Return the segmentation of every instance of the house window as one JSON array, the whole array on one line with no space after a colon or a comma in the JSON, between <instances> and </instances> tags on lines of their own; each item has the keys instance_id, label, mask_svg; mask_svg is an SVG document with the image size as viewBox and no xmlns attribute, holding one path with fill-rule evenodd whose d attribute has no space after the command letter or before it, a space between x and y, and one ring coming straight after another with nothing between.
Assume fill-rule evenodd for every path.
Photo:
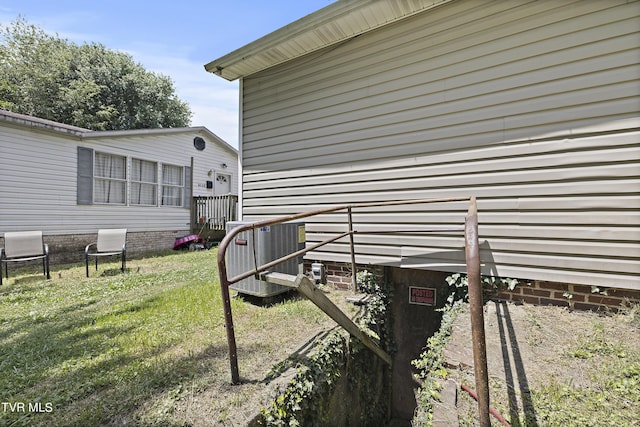
<instances>
[{"instance_id":1,"label":"house window","mask_svg":"<svg viewBox=\"0 0 640 427\"><path fill-rule=\"evenodd\" d=\"M131 162L130 191L130 205L140 205L153 206L157 205L158 170L158 166L156 162L149 161L133 158Z\"/></svg>"},{"instance_id":2,"label":"house window","mask_svg":"<svg viewBox=\"0 0 640 427\"><path fill-rule=\"evenodd\" d=\"M162 167L162 206L173 206L180 207L183 205L184 175L183 167L171 165L163 164Z\"/></svg>"},{"instance_id":3,"label":"house window","mask_svg":"<svg viewBox=\"0 0 640 427\"><path fill-rule=\"evenodd\" d=\"M94 174L94 203L117 204L126 204L126 157L97 152L95 153Z\"/></svg>"}]
</instances>

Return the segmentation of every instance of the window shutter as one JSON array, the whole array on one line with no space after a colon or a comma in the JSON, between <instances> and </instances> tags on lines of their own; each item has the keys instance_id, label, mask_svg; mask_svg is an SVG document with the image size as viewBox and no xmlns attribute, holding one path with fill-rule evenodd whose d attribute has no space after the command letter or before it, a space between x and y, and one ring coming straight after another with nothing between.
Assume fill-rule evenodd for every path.
<instances>
[{"instance_id":1,"label":"window shutter","mask_svg":"<svg viewBox=\"0 0 640 427\"><path fill-rule=\"evenodd\" d=\"M93 149L78 146L77 155L77 205L89 205L93 203Z\"/></svg>"},{"instance_id":2,"label":"window shutter","mask_svg":"<svg viewBox=\"0 0 640 427\"><path fill-rule=\"evenodd\" d=\"M191 167L185 165L184 170L184 200L183 207L189 209L190 209L191 205L191 186L192 182L191 171Z\"/></svg>"}]
</instances>

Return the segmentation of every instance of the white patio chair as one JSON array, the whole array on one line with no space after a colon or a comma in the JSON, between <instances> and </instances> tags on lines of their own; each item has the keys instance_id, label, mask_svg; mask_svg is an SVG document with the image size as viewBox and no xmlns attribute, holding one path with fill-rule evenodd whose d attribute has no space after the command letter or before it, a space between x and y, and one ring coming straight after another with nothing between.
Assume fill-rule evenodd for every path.
<instances>
[{"instance_id":1,"label":"white patio chair","mask_svg":"<svg viewBox=\"0 0 640 427\"><path fill-rule=\"evenodd\" d=\"M97 242L91 243L85 247L86 277L89 277L89 257L95 257L96 272L98 268L98 258L102 256L106 256L121 255L122 264L121 271L125 273L126 261L126 237L127 229L100 229L98 232ZM91 250L95 245L95 248L92 252Z\"/></svg>"},{"instance_id":2,"label":"white patio chair","mask_svg":"<svg viewBox=\"0 0 640 427\"><path fill-rule=\"evenodd\" d=\"M27 261L39 259L43 259L43 272L48 280L50 279L49 264L49 252L48 245L43 242L42 231L27 231L25 232L8 232L4 234L4 248L0 248L0 285L2 285L2 264L5 264L5 275L8 279L8 263L13 262Z\"/></svg>"}]
</instances>

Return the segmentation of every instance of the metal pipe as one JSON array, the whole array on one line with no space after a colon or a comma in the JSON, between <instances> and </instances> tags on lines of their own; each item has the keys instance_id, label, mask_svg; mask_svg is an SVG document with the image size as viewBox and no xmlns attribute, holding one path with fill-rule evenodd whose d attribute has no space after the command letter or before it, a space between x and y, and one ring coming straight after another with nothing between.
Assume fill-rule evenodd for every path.
<instances>
[{"instance_id":1,"label":"metal pipe","mask_svg":"<svg viewBox=\"0 0 640 427\"><path fill-rule=\"evenodd\" d=\"M338 235L309 247L292 253L286 256L277 259L268 263L255 268L254 270L243 273L227 280L229 285L233 284L248 277L254 276L280 263L297 257L324 245L340 239L349 234L347 231Z\"/></svg>"},{"instance_id":2,"label":"metal pipe","mask_svg":"<svg viewBox=\"0 0 640 427\"><path fill-rule=\"evenodd\" d=\"M504 418L496 409L491 406L489 408L489 412L502 424L507 427L511 427L510 425ZM461 389L465 391L473 398L477 401L478 400L478 396L474 391L464 384L460 384Z\"/></svg>"},{"instance_id":3,"label":"metal pipe","mask_svg":"<svg viewBox=\"0 0 640 427\"><path fill-rule=\"evenodd\" d=\"M442 233L447 233L458 232L456 233L464 232L464 228L453 228L449 229L425 229L403 230L388 230L366 231L354 230L353 233L356 234L377 235L382 234L404 234L409 233L413 234L426 233L435 233L433 234Z\"/></svg>"},{"instance_id":4,"label":"metal pipe","mask_svg":"<svg viewBox=\"0 0 640 427\"><path fill-rule=\"evenodd\" d=\"M353 221L352 208L350 205L348 208L348 225L350 245L350 253L352 272L351 285L351 289L355 292L357 292L357 270L355 260L355 249L354 240Z\"/></svg>"},{"instance_id":5,"label":"metal pipe","mask_svg":"<svg viewBox=\"0 0 640 427\"><path fill-rule=\"evenodd\" d=\"M326 240L310 247L264 265L252 271L236 276L230 281L227 276L226 261L226 250L236 236L241 232L263 226L268 226L331 212L354 208L377 207L436 203L470 201L470 197L458 197L454 198L424 199L403 200L342 205L259 221L239 226L230 231L223 239L219 246L217 259L225 321L230 358L231 376L231 382L236 385L240 382L234 329L229 290L231 284L267 269L274 265L305 253L324 245L356 232L353 231L343 233L334 238Z\"/></svg>"},{"instance_id":6,"label":"metal pipe","mask_svg":"<svg viewBox=\"0 0 640 427\"><path fill-rule=\"evenodd\" d=\"M220 280L222 299L229 352L229 358L231 374L231 384L237 384L240 382L236 344L229 289L230 285L267 269L279 263L298 256L323 245L344 237L349 233L344 233L315 245L296 252L289 255L256 268L252 271L247 272L229 279L227 275L226 262L226 249L235 236L239 233L238 229L246 228L240 225L230 232L223 240L220 245L217 260Z\"/></svg>"},{"instance_id":7,"label":"metal pipe","mask_svg":"<svg viewBox=\"0 0 640 427\"><path fill-rule=\"evenodd\" d=\"M231 384L237 384L240 382L237 356L237 350L234 329L229 290L229 285L227 277L226 263L224 251L218 253L218 267L221 286L222 300L224 310L225 326L229 351L231 378Z\"/></svg>"},{"instance_id":8,"label":"metal pipe","mask_svg":"<svg viewBox=\"0 0 640 427\"><path fill-rule=\"evenodd\" d=\"M480 426L485 427L490 427L489 406L490 406L489 397L488 377L486 347L483 311L483 299L480 269L477 208L476 200L473 196L470 202L468 214L465 220L465 249L467 269L468 286L473 346L474 366Z\"/></svg>"},{"instance_id":9,"label":"metal pipe","mask_svg":"<svg viewBox=\"0 0 640 427\"><path fill-rule=\"evenodd\" d=\"M240 229L234 229L234 235L240 232L248 230L254 227L259 227L272 225L304 218L321 214L334 212L347 209L350 207L355 208L378 207L404 205L440 203L448 202L469 201L471 197L457 197L455 198L421 199L401 200L395 201L362 203L339 205L321 209L269 219L257 221L243 226L239 226Z\"/></svg>"}]
</instances>

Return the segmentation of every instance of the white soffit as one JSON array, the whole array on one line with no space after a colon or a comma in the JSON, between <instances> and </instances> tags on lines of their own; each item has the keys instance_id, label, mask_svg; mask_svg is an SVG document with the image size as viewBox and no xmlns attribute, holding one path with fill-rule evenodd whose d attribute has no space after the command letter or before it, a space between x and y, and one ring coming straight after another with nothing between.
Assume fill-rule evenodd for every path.
<instances>
[{"instance_id":1,"label":"white soffit","mask_svg":"<svg viewBox=\"0 0 640 427\"><path fill-rule=\"evenodd\" d=\"M205 70L211 72L231 81L244 77L315 51L349 39L353 37L446 3L453 0L340 0L292 23L205 65Z\"/></svg>"}]
</instances>

